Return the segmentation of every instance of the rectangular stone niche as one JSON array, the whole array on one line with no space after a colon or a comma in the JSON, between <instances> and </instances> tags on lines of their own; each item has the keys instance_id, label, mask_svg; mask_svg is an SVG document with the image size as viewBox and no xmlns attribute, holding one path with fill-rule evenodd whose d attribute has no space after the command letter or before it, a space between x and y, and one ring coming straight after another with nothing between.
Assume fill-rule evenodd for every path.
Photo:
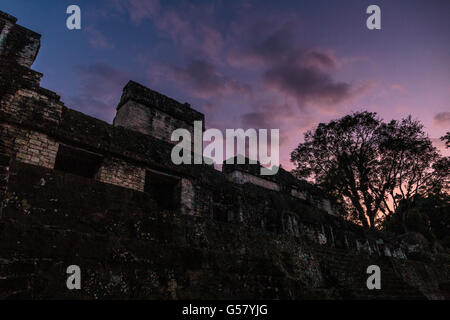
<instances>
[{"instance_id":1,"label":"rectangular stone niche","mask_svg":"<svg viewBox=\"0 0 450 320\"><path fill-rule=\"evenodd\" d=\"M181 180L179 177L149 169L146 172L144 192L149 193L161 209L172 210L176 210L180 208L181 194Z\"/></svg>"},{"instance_id":2,"label":"rectangular stone niche","mask_svg":"<svg viewBox=\"0 0 450 320\"><path fill-rule=\"evenodd\" d=\"M103 161L103 156L101 155L65 145L60 145L57 154L54 169L68 173L73 174L84 177L94 179L96 176Z\"/></svg>"}]
</instances>

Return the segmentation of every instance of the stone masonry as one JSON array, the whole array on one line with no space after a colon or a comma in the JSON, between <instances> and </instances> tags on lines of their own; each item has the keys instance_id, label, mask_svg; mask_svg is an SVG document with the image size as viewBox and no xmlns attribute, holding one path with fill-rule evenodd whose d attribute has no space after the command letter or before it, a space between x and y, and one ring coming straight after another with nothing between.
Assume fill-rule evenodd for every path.
<instances>
[{"instance_id":1,"label":"stone masonry","mask_svg":"<svg viewBox=\"0 0 450 320\"><path fill-rule=\"evenodd\" d=\"M132 165L124 161L117 159L107 159L103 164L99 170L97 179L102 182L120 186L143 192L144 191L145 177L145 169Z\"/></svg>"}]
</instances>

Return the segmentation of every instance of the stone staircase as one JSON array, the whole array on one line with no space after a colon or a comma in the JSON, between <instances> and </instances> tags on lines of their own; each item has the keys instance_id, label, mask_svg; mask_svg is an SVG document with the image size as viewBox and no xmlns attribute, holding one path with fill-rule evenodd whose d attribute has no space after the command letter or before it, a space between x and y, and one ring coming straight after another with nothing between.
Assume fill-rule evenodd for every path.
<instances>
[{"instance_id":1,"label":"stone staircase","mask_svg":"<svg viewBox=\"0 0 450 320\"><path fill-rule=\"evenodd\" d=\"M394 299L425 299L425 297L418 289L413 287L406 283L396 269L395 264L395 258L384 257L384 256L361 254L351 254L346 250L334 248L320 247L314 247L314 251L320 262L321 269L326 281L340 292L343 297L350 299L381 299L385 300ZM366 285L366 281L370 275L366 273L367 267L371 265L376 265L380 267L381 273L381 290L369 290Z\"/></svg>"}]
</instances>

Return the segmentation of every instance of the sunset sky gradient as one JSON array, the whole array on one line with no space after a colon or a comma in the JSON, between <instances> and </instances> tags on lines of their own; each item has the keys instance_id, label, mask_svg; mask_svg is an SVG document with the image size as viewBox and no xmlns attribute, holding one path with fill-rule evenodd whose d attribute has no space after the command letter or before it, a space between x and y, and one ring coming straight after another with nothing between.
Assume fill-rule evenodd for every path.
<instances>
[{"instance_id":1,"label":"sunset sky gradient","mask_svg":"<svg viewBox=\"0 0 450 320\"><path fill-rule=\"evenodd\" d=\"M181 102L187 102L206 115L206 128L279 128L281 140L281 163L290 170L289 154L302 141L305 130L313 129L318 123L340 117L352 111L366 110L375 111L385 120L398 119L409 115L422 121L430 137L445 155L450 155L438 138L450 129L450 0L370 1L359 0L329 1L321 0L289 1L137 0L61 1L1 0L0 9L17 17L18 23L42 34L41 51L32 68L44 74L42 86L58 93L67 106L111 123L124 85L132 79ZM82 12L82 31L71 31L66 28L66 8L72 4L80 5ZM365 9L372 4L380 5L382 15L382 30L367 30Z\"/></svg>"}]
</instances>

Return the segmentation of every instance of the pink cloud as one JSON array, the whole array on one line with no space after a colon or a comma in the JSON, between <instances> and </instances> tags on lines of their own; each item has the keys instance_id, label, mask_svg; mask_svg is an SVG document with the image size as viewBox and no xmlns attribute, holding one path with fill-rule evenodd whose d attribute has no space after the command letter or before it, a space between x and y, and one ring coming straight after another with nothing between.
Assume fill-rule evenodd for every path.
<instances>
[{"instance_id":1,"label":"pink cloud","mask_svg":"<svg viewBox=\"0 0 450 320\"><path fill-rule=\"evenodd\" d=\"M391 84L391 89L394 91L401 92L399 93L404 93L406 92L406 88L402 85L397 83L392 85Z\"/></svg>"},{"instance_id":2,"label":"pink cloud","mask_svg":"<svg viewBox=\"0 0 450 320\"><path fill-rule=\"evenodd\" d=\"M434 122L436 126L441 127L445 127L450 128L450 112L439 112L441 113L437 113L434 117Z\"/></svg>"},{"instance_id":3,"label":"pink cloud","mask_svg":"<svg viewBox=\"0 0 450 320\"><path fill-rule=\"evenodd\" d=\"M235 41L229 53L227 61L234 66L242 68L254 67L258 70L262 70L262 81L266 89L271 90L281 96L285 96L295 99L299 108L304 109L311 106L318 107L326 113L335 113L337 108L363 94L371 87L369 82L363 83L357 86L350 82L336 80L333 72L340 66L340 62L331 50L319 48L303 49L294 31L298 29L298 23L296 19L274 17L275 25L264 24L257 22L236 22L232 27L233 34L236 33L236 37L244 42Z\"/></svg>"}]
</instances>

